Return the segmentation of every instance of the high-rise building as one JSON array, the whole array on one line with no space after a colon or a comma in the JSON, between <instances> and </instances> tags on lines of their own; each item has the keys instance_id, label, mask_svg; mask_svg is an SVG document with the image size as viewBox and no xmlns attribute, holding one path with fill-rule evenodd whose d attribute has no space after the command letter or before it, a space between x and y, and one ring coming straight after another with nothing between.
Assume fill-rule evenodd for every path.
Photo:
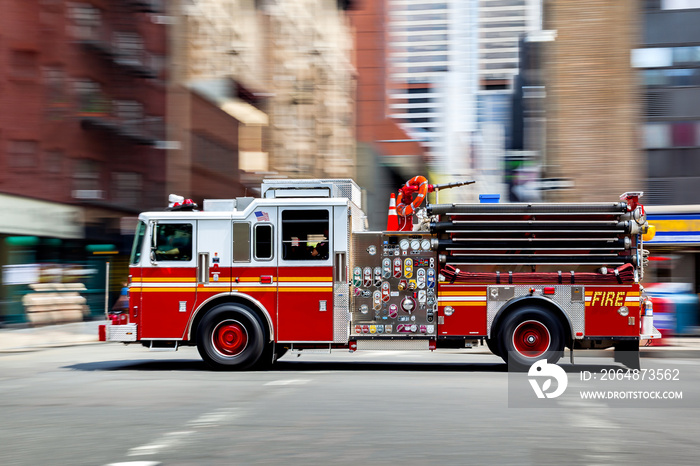
<instances>
[{"instance_id":1,"label":"high-rise building","mask_svg":"<svg viewBox=\"0 0 700 466\"><path fill-rule=\"evenodd\" d=\"M361 0L348 12L354 32L355 45L356 91L356 116L357 161L356 180L363 190L363 208L368 217L370 229L386 229L388 205L390 193L395 192L399 186L418 174L426 175L425 149L400 127L397 120L388 116L387 69L387 18L386 3L382 1Z\"/></svg>"},{"instance_id":2,"label":"high-rise building","mask_svg":"<svg viewBox=\"0 0 700 466\"><path fill-rule=\"evenodd\" d=\"M472 149L475 138L477 75L477 0L388 0L388 36L387 53L389 65L387 74L389 98L389 114L398 121L411 137L419 141L427 149L430 162L438 172L465 175L471 171Z\"/></svg>"},{"instance_id":3,"label":"high-rise building","mask_svg":"<svg viewBox=\"0 0 700 466\"><path fill-rule=\"evenodd\" d=\"M640 45L633 51L632 60L644 88L645 108L642 144L648 159L648 183L645 201L655 204L700 204L700 91L700 29L694 26L700 21L700 1L657 1L646 1L643 13L643 32Z\"/></svg>"},{"instance_id":4,"label":"high-rise building","mask_svg":"<svg viewBox=\"0 0 700 466\"><path fill-rule=\"evenodd\" d=\"M519 55L519 41L527 34L541 28L541 6L542 0L479 0L479 76L481 89L489 90L512 89L513 77L518 73Z\"/></svg>"}]
</instances>

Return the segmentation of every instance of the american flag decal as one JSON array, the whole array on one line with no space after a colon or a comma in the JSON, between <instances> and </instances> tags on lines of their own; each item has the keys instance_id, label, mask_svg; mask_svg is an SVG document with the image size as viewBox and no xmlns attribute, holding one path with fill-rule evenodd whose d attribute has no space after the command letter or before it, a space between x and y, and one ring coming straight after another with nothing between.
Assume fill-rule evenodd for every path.
<instances>
[{"instance_id":1,"label":"american flag decal","mask_svg":"<svg viewBox=\"0 0 700 466\"><path fill-rule=\"evenodd\" d=\"M259 221L270 221L269 216L267 212L257 211L255 212L256 220Z\"/></svg>"}]
</instances>

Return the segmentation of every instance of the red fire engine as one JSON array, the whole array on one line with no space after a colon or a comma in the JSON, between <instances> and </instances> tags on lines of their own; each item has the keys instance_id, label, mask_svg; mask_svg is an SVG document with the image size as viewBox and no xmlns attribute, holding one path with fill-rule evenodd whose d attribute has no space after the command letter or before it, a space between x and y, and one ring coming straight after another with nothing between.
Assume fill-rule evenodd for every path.
<instances>
[{"instance_id":1,"label":"red fire engine","mask_svg":"<svg viewBox=\"0 0 700 466\"><path fill-rule=\"evenodd\" d=\"M167 211L141 213L131 254L128 315L115 317L105 330L107 341L138 342L152 349L175 349L183 345L196 345L203 359L215 369L244 369L273 362L287 351L459 349L482 344L514 366L525 367L540 359L557 362L565 349L615 348L615 359L631 367L639 366L639 341L660 337L652 323L652 307L640 285L647 252L643 248L643 235L649 230L638 193L625 193L617 203L436 204L420 207L429 192L456 185L431 185L422 177L415 177L400 189L397 209L401 226L384 232L367 231L359 187L351 180L264 180L260 198L205 200L201 212L191 202L180 199Z\"/></svg>"}]
</instances>

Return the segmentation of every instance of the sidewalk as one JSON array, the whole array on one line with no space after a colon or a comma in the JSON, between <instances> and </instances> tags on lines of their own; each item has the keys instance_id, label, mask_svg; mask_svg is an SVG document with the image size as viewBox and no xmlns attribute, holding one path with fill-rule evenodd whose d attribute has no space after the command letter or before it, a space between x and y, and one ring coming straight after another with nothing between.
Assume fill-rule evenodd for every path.
<instances>
[{"instance_id":1,"label":"sidewalk","mask_svg":"<svg viewBox=\"0 0 700 466\"><path fill-rule=\"evenodd\" d=\"M0 328L0 352L16 352L37 350L37 349L94 343L98 343L98 326L108 321L91 321L83 322L16 329ZM642 357L666 357L689 358L700 358L700 337L693 336L691 337L677 337L665 339L667 346L641 347ZM480 346L467 351L475 353L490 353L486 346ZM580 350L575 352L575 355L585 356L588 351ZM590 356L594 352L588 352Z\"/></svg>"},{"instance_id":2,"label":"sidewalk","mask_svg":"<svg viewBox=\"0 0 700 466\"><path fill-rule=\"evenodd\" d=\"M17 329L0 328L0 352L12 352L29 351L44 348L79 345L79 344L98 343L98 326L108 321L91 321Z\"/></svg>"}]
</instances>

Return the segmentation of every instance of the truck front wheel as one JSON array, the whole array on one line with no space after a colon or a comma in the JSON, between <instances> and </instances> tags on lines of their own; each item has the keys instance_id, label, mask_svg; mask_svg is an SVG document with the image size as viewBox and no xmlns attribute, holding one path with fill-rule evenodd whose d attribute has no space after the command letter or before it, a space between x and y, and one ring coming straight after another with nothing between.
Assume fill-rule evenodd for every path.
<instances>
[{"instance_id":1,"label":"truck front wheel","mask_svg":"<svg viewBox=\"0 0 700 466\"><path fill-rule=\"evenodd\" d=\"M222 304L210 310L203 318L197 330L197 346L200 354L204 361L213 368L219 370L242 370L250 368L257 362L264 350L264 334L261 322L255 313L245 306L238 304Z\"/></svg>"},{"instance_id":2,"label":"truck front wheel","mask_svg":"<svg viewBox=\"0 0 700 466\"><path fill-rule=\"evenodd\" d=\"M501 338L502 358L509 364L509 368L520 370L528 368L538 360L545 359L550 363L555 363L562 357L564 346L564 330L559 320L551 313L539 307L524 307L506 316L500 334Z\"/></svg>"}]
</instances>

